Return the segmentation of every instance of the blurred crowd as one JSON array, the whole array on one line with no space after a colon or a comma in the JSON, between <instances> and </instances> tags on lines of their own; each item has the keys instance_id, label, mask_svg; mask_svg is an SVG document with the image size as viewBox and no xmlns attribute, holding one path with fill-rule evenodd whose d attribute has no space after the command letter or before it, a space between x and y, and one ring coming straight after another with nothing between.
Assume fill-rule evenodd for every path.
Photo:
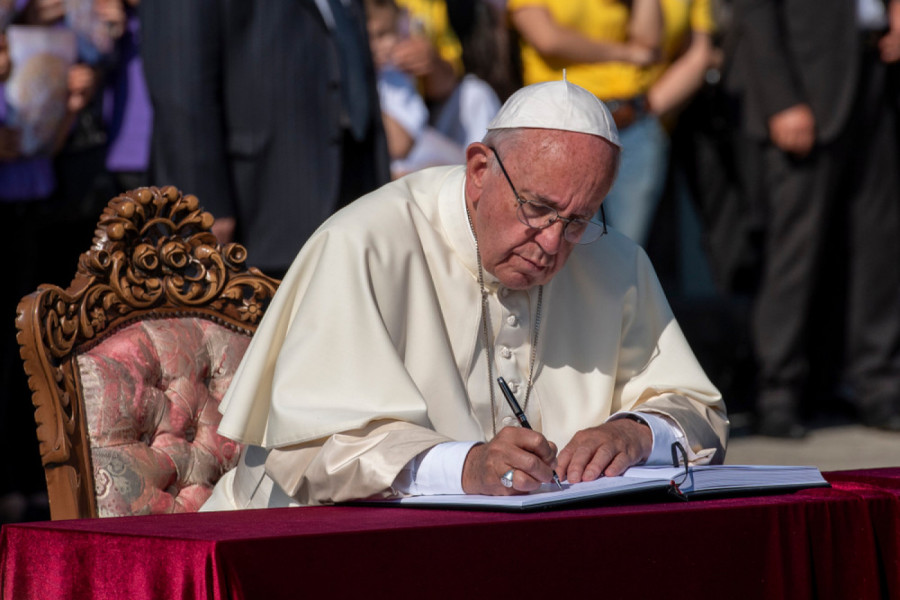
<instances>
[{"instance_id":1,"label":"blurred crowd","mask_svg":"<svg viewBox=\"0 0 900 600\"><path fill-rule=\"evenodd\" d=\"M0 477L0 521L45 516L38 500L44 487L27 387L18 354L12 317L18 300L44 282L66 285L108 199L142 185L174 185L198 199L216 217L214 231L220 240L245 243L251 263L280 278L309 234L335 210L385 182L426 166L464 163L468 143L480 139L501 103L519 86L566 77L606 101L620 130L623 151L618 180L603 205L607 222L645 247L694 350L728 402L734 430L798 439L823 419L845 419L900 432L900 23L899 0L190 0L0 0L0 245L12 264L4 277L0 441L6 457Z\"/></svg>"}]
</instances>

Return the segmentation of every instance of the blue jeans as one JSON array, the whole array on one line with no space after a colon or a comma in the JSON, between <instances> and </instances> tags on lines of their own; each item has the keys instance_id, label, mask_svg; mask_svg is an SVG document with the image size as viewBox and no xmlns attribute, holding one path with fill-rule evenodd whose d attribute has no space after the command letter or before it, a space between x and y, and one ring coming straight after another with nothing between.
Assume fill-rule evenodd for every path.
<instances>
[{"instance_id":1,"label":"blue jeans","mask_svg":"<svg viewBox=\"0 0 900 600\"><path fill-rule=\"evenodd\" d=\"M669 142L668 136L655 115L645 115L620 132L620 141L623 147L619 171L615 184L603 203L604 211L610 226L642 245L646 243L658 203L663 192L666 177Z\"/></svg>"}]
</instances>

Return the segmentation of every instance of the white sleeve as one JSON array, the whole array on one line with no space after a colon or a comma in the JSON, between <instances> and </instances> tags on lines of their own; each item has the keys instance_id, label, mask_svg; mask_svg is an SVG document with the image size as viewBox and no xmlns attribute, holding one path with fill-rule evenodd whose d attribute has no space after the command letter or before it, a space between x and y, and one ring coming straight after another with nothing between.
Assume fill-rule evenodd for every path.
<instances>
[{"instance_id":1,"label":"white sleeve","mask_svg":"<svg viewBox=\"0 0 900 600\"><path fill-rule=\"evenodd\" d=\"M392 487L397 492L408 495L464 494L461 481L464 464L469 451L477 442L447 442L441 443L419 454L405 466L395 480Z\"/></svg>"},{"instance_id":2,"label":"white sleeve","mask_svg":"<svg viewBox=\"0 0 900 600\"><path fill-rule=\"evenodd\" d=\"M672 459L671 450L673 442L678 442L687 449L686 437L674 420L656 413L623 411L610 416L606 422L629 417L635 417L644 422L650 427L653 441L650 455L646 461L641 464L656 466L667 465L672 467Z\"/></svg>"},{"instance_id":3,"label":"white sleeve","mask_svg":"<svg viewBox=\"0 0 900 600\"><path fill-rule=\"evenodd\" d=\"M377 88L382 111L398 122L413 139L418 139L427 124L429 116L427 106L415 87L415 83L406 74L391 68L380 70L377 81Z\"/></svg>"}]
</instances>

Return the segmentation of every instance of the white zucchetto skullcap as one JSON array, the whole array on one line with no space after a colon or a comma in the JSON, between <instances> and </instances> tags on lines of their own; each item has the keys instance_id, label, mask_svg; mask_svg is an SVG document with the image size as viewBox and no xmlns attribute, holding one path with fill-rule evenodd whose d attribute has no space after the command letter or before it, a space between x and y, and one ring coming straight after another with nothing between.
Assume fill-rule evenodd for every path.
<instances>
[{"instance_id":1,"label":"white zucchetto skullcap","mask_svg":"<svg viewBox=\"0 0 900 600\"><path fill-rule=\"evenodd\" d=\"M488 126L487 130L518 128L538 128L578 132L599 136L620 147L618 131L611 114L606 105L593 94L585 89L567 81L564 73L563 80L537 83L519 89L505 102Z\"/></svg>"}]
</instances>

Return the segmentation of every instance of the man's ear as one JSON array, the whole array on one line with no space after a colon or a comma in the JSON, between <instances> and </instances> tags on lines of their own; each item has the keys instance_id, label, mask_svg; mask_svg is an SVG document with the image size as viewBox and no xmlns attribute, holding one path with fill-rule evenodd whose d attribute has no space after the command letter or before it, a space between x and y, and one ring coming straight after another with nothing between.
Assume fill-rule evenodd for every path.
<instances>
[{"instance_id":1,"label":"man's ear","mask_svg":"<svg viewBox=\"0 0 900 600\"><path fill-rule=\"evenodd\" d=\"M480 196L483 186L483 181L489 167L489 148L481 142L474 142L467 147L466 152L466 193L475 203Z\"/></svg>"}]
</instances>

